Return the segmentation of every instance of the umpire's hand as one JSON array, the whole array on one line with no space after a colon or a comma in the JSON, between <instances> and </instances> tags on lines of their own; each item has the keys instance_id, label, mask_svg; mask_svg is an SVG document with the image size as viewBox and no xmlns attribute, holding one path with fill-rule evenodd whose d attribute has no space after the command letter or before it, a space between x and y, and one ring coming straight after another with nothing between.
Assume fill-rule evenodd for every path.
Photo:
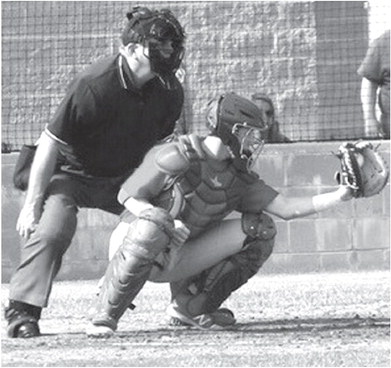
<instances>
[{"instance_id":1,"label":"umpire's hand","mask_svg":"<svg viewBox=\"0 0 391 368\"><path fill-rule=\"evenodd\" d=\"M16 229L22 238L28 239L33 232L35 231L38 224L39 219L41 215L41 204L35 203L29 204L31 203L26 203L23 207L19 215L16 227Z\"/></svg>"}]
</instances>

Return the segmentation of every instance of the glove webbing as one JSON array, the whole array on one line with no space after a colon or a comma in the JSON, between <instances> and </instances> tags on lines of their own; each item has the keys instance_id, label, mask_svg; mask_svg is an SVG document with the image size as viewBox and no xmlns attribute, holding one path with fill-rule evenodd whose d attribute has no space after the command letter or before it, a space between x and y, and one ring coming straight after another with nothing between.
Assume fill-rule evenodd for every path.
<instances>
[{"instance_id":1,"label":"glove webbing","mask_svg":"<svg viewBox=\"0 0 391 368\"><path fill-rule=\"evenodd\" d=\"M354 191L354 196L360 196L361 180L360 174L357 161L353 155L358 151L363 151L355 147L353 150L354 145L348 144L340 148L340 152L338 156L341 158L342 170L342 174L345 179L343 183L349 187Z\"/></svg>"}]
</instances>

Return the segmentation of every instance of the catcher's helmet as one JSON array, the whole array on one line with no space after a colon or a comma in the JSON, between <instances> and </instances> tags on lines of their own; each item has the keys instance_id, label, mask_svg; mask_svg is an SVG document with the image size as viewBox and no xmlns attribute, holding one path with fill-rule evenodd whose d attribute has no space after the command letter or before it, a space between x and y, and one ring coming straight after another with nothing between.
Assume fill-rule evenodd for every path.
<instances>
[{"instance_id":1,"label":"catcher's helmet","mask_svg":"<svg viewBox=\"0 0 391 368\"><path fill-rule=\"evenodd\" d=\"M217 135L231 150L234 155L239 158L247 161L249 166L260 153L263 147L264 141L267 131L267 127L265 123L262 119L262 115L258 107L250 101L232 92L220 96L212 100L208 103L207 114L207 125L212 134Z\"/></svg>"},{"instance_id":2,"label":"catcher's helmet","mask_svg":"<svg viewBox=\"0 0 391 368\"><path fill-rule=\"evenodd\" d=\"M127 15L128 22L121 36L122 43L126 45L131 42L136 43L140 43L149 48L149 57L151 64L151 69L168 85L170 80L179 67L184 55L184 44L185 36L184 31L181 25L169 9L153 10L143 7L134 7ZM170 57L165 57L162 53L162 44L167 41L171 41L172 51Z\"/></svg>"}]
</instances>

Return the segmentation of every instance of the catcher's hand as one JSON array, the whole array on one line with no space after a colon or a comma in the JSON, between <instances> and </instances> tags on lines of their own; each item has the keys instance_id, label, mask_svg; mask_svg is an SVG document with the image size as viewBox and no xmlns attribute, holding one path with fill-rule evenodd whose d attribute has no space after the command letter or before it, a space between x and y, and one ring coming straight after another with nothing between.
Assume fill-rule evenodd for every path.
<instances>
[{"instance_id":1,"label":"catcher's hand","mask_svg":"<svg viewBox=\"0 0 391 368\"><path fill-rule=\"evenodd\" d=\"M387 183L389 175L389 171L383 159L373 147L371 143L360 141L353 143L344 142L339 148L337 155L341 163L341 172L336 174L336 178L339 184L347 186L351 189L353 197L357 198L362 197L369 197L379 193Z\"/></svg>"},{"instance_id":2,"label":"catcher's hand","mask_svg":"<svg viewBox=\"0 0 391 368\"><path fill-rule=\"evenodd\" d=\"M190 234L190 231L182 221L175 219L174 222L175 228L173 232L173 237L170 243L176 247L181 247L187 240Z\"/></svg>"}]
</instances>

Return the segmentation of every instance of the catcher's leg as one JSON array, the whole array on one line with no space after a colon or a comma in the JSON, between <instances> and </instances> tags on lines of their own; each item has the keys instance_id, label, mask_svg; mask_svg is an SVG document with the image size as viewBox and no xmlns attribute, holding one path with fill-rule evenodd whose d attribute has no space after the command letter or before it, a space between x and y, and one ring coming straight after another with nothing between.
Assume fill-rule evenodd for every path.
<instances>
[{"instance_id":1,"label":"catcher's leg","mask_svg":"<svg viewBox=\"0 0 391 368\"><path fill-rule=\"evenodd\" d=\"M172 297L173 301L168 308L167 313L172 317L171 324L188 324L202 329L209 328L213 325L227 326L235 323L234 314L226 308L218 309L221 305L230 295L234 291L244 284L257 273L260 268L272 253L276 231L273 220L265 214L256 215L247 214L242 217L242 228L246 237L241 251L224 259L215 265L195 276L171 284Z\"/></svg>"},{"instance_id":2,"label":"catcher's leg","mask_svg":"<svg viewBox=\"0 0 391 368\"><path fill-rule=\"evenodd\" d=\"M132 302L143 286L148 278L156 257L162 251L168 246L174 226L173 219L167 211L159 208L153 208L145 211L130 225L127 235L124 239L123 243L113 257L106 271L100 292L96 315L93 319L92 324L87 330L87 334L93 336L100 336L110 334L117 328L118 321L128 307L130 307Z\"/></svg>"}]
</instances>

